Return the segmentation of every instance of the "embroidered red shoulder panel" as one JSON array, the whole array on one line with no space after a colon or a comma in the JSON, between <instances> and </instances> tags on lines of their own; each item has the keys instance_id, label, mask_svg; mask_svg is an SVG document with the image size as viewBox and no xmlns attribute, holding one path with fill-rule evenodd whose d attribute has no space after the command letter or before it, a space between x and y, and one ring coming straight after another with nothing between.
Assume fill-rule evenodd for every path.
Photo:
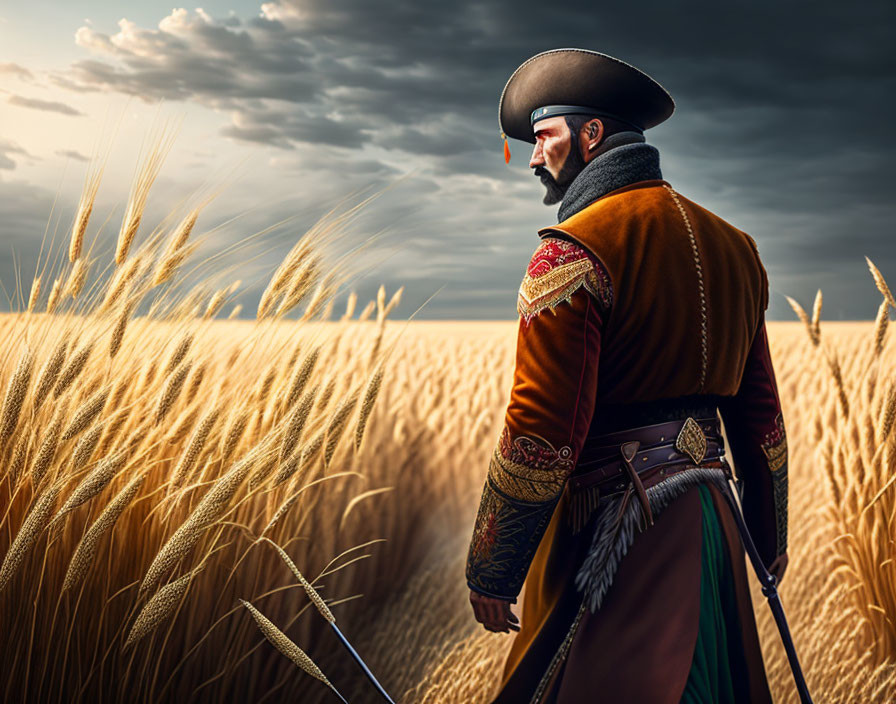
<instances>
[{"instance_id":1,"label":"embroidered red shoulder panel","mask_svg":"<svg viewBox=\"0 0 896 704\"><path fill-rule=\"evenodd\" d=\"M568 301L575 291L583 287L598 301L603 311L609 310L613 299L612 287L609 275L600 261L579 244L554 237L545 237L532 256L519 290L518 303L518 312L527 323L545 309L552 309L564 300Z\"/></svg>"}]
</instances>

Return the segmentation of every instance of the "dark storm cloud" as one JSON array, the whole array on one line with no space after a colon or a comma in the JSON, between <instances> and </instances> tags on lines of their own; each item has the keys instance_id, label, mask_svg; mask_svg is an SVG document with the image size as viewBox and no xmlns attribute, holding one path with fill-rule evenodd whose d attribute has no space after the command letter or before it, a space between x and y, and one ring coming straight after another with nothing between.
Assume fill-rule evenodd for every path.
<instances>
[{"instance_id":1,"label":"dark storm cloud","mask_svg":"<svg viewBox=\"0 0 896 704\"><path fill-rule=\"evenodd\" d=\"M425 162L439 187L418 197L420 227L427 218L431 244L410 243L428 253L450 244L456 266L439 265L456 290L442 294L446 317L481 316L483 309L458 291L490 281L495 298L513 295L536 228L555 220L553 211L540 207L541 188L526 169L530 145L511 141L513 159L509 171L501 161L496 111L499 94L511 72L528 57L549 47L578 46L601 50L642 68L666 87L677 101L676 115L646 136L661 150L664 175L681 191L755 236L772 281L771 317L792 318L783 293L808 303L817 287L825 289L826 313L843 317L873 317L878 303L861 255L867 254L887 273L896 276L896 240L891 236L894 145L889 133L896 92L896 62L890 36L896 13L892 2L864 2L859 10L830 0L809 5L765 2L748 4L644 2L632 5L573 2L549 4L531 1L435 3L401 0L385 5L364 0L285 0L263 4L260 18L216 20L202 12L175 11L155 28L143 28L122 20L116 33L79 28L76 41L93 55L56 76L57 83L79 90L112 90L144 97L189 100L228 110L232 122L221 129L228 137L286 148L318 144L367 159L385 153L415 165ZM504 248L502 256L479 250L483 238ZM323 158L321 175L339 179ZM496 270L495 261L509 256L514 264Z\"/></svg>"}]
</instances>

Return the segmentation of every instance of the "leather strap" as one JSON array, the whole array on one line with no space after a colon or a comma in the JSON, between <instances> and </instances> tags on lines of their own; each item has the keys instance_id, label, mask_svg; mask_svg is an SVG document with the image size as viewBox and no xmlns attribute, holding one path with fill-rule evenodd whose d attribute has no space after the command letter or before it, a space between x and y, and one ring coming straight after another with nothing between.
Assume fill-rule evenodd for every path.
<instances>
[{"instance_id":1,"label":"leather strap","mask_svg":"<svg viewBox=\"0 0 896 704\"><path fill-rule=\"evenodd\" d=\"M590 436L586 438L581 455L586 452L599 451L606 449L616 450L622 443L636 439L640 441L642 447L652 446L665 442L674 441L680 431L685 419L642 426L612 433ZM708 418L694 419L707 437L721 437L721 433L718 416Z\"/></svg>"}]
</instances>

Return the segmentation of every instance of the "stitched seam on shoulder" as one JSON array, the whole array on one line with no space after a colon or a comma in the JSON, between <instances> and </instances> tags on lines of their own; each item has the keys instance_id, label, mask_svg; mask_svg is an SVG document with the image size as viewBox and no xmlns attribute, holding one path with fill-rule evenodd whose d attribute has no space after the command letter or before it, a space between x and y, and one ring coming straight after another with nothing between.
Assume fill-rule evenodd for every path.
<instances>
[{"instance_id":1,"label":"stitched seam on shoulder","mask_svg":"<svg viewBox=\"0 0 896 704\"><path fill-rule=\"evenodd\" d=\"M583 358L578 387L576 400L573 411L570 429L570 436L568 442L572 442L575 432L577 414L581 396L582 387L588 360L588 348L587 344L588 340L587 332L588 320L590 315L591 305L590 296L587 300L582 334L583 336Z\"/></svg>"}]
</instances>

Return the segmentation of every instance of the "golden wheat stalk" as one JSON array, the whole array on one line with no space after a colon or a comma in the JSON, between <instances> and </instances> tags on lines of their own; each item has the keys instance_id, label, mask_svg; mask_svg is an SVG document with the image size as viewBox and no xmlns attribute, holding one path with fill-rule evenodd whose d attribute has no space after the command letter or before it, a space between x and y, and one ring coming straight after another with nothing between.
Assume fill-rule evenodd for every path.
<instances>
[{"instance_id":1,"label":"golden wheat stalk","mask_svg":"<svg viewBox=\"0 0 896 704\"><path fill-rule=\"evenodd\" d=\"M400 286L397 290L393 295L388 303L385 307L383 313L383 318L387 317L393 309L399 305L404 288L404 286Z\"/></svg>"},{"instance_id":2,"label":"golden wheat stalk","mask_svg":"<svg viewBox=\"0 0 896 704\"><path fill-rule=\"evenodd\" d=\"M299 403L293 411L288 420L281 445L279 457L280 462L284 462L286 458L290 455L300 439L303 430L309 417L319 385L316 385L303 395Z\"/></svg>"},{"instance_id":3,"label":"golden wheat stalk","mask_svg":"<svg viewBox=\"0 0 896 704\"><path fill-rule=\"evenodd\" d=\"M866 256L866 261L877 287L889 305L896 308L896 302L882 274L869 258Z\"/></svg>"},{"instance_id":4,"label":"golden wheat stalk","mask_svg":"<svg viewBox=\"0 0 896 704\"><path fill-rule=\"evenodd\" d=\"M289 409L300 396L312 373L321 352L321 344L312 349L304 359L301 365L295 372L290 382L285 404L285 409Z\"/></svg>"},{"instance_id":5,"label":"golden wheat stalk","mask_svg":"<svg viewBox=\"0 0 896 704\"><path fill-rule=\"evenodd\" d=\"M167 137L163 131L150 147L142 162L138 167L136 176L132 185L117 241L115 256L116 264L120 266L125 260L140 225L150 189L158 175L165 157L170 146L172 137Z\"/></svg>"},{"instance_id":6,"label":"golden wheat stalk","mask_svg":"<svg viewBox=\"0 0 896 704\"><path fill-rule=\"evenodd\" d=\"M168 376L156 406L155 419L156 426L162 421L170 410L177 398L184 384L184 382L192 366L192 362L188 360Z\"/></svg>"},{"instance_id":7,"label":"golden wheat stalk","mask_svg":"<svg viewBox=\"0 0 896 704\"><path fill-rule=\"evenodd\" d=\"M49 393L57 380L66 356L68 345L68 336L66 335L57 344L53 352L47 360L39 373L33 401L33 410L36 412Z\"/></svg>"},{"instance_id":8,"label":"golden wheat stalk","mask_svg":"<svg viewBox=\"0 0 896 704\"><path fill-rule=\"evenodd\" d=\"M88 341L75 353L59 375L58 380L54 389L54 398L58 398L72 383L83 370L90 354L93 348L93 341Z\"/></svg>"},{"instance_id":9,"label":"golden wheat stalk","mask_svg":"<svg viewBox=\"0 0 896 704\"><path fill-rule=\"evenodd\" d=\"M7 387L2 408L0 412L0 444L4 444L12 435L18 422L23 406L34 365L34 355L30 347L26 346L21 355Z\"/></svg>"},{"instance_id":10,"label":"golden wheat stalk","mask_svg":"<svg viewBox=\"0 0 896 704\"><path fill-rule=\"evenodd\" d=\"M62 297L63 287L63 282L61 278L55 278L54 282L49 295L46 309L47 313L53 313L58 303Z\"/></svg>"},{"instance_id":11,"label":"golden wheat stalk","mask_svg":"<svg viewBox=\"0 0 896 704\"><path fill-rule=\"evenodd\" d=\"M103 423L97 423L92 426L90 430L81 437L73 450L71 462L71 466L76 473L80 468L87 464L96 448L102 435L104 428Z\"/></svg>"},{"instance_id":12,"label":"golden wheat stalk","mask_svg":"<svg viewBox=\"0 0 896 704\"><path fill-rule=\"evenodd\" d=\"M354 435L354 445L356 453L360 450L365 431L366 425L381 387L384 373L384 368L382 362L373 374L367 387L362 401L361 408Z\"/></svg>"},{"instance_id":13,"label":"golden wheat stalk","mask_svg":"<svg viewBox=\"0 0 896 704\"><path fill-rule=\"evenodd\" d=\"M103 491L126 463L127 453L121 450L99 462L68 497L61 508L53 518L53 524L57 524L64 516L79 506L85 503Z\"/></svg>"},{"instance_id":14,"label":"golden wheat stalk","mask_svg":"<svg viewBox=\"0 0 896 704\"><path fill-rule=\"evenodd\" d=\"M888 437L896 420L896 384L891 380L887 387L879 418L877 426L877 442L882 445Z\"/></svg>"},{"instance_id":15,"label":"golden wheat stalk","mask_svg":"<svg viewBox=\"0 0 896 704\"><path fill-rule=\"evenodd\" d=\"M20 528L7 553L0 568L0 592L1 594L24 560L26 554L46 527L51 514L53 505L60 490L59 484L53 484L44 491L36 501L31 511Z\"/></svg>"},{"instance_id":16,"label":"golden wheat stalk","mask_svg":"<svg viewBox=\"0 0 896 704\"><path fill-rule=\"evenodd\" d=\"M375 301L369 301L365 307L360 314L358 320L359 322L363 322L367 321L370 316L375 309L376 305Z\"/></svg>"},{"instance_id":17,"label":"golden wheat stalk","mask_svg":"<svg viewBox=\"0 0 896 704\"><path fill-rule=\"evenodd\" d=\"M251 415L251 410L244 409L235 415L224 438L220 451L222 464L228 462L245 430L249 419Z\"/></svg>"},{"instance_id":18,"label":"golden wheat stalk","mask_svg":"<svg viewBox=\"0 0 896 704\"><path fill-rule=\"evenodd\" d=\"M26 464L30 438L28 433L22 433L17 441L13 451L12 457L8 466L7 471L14 487Z\"/></svg>"},{"instance_id":19,"label":"golden wheat stalk","mask_svg":"<svg viewBox=\"0 0 896 704\"><path fill-rule=\"evenodd\" d=\"M381 284L377 292L376 300L377 316L376 321L379 323L383 321L385 317L385 309L386 303L385 299L386 293L385 287Z\"/></svg>"},{"instance_id":20,"label":"golden wheat stalk","mask_svg":"<svg viewBox=\"0 0 896 704\"><path fill-rule=\"evenodd\" d=\"M89 269L89 262L83 258L79 258L75 262L67 282L65 294L70 296L73 300L80 294L86 281L87 274Z\"/></svg>"},{"instance_id":21,"label":"golden wheat stalk","mask_svg":"<svg viewBox=\"0 0 896 704\"><path fill-rule=\"evenodd\" d=\"M52 463L56 453L60 437L65 410L64 406L60 406L55 413L53 418L48 426L32 467L32 478L34 486L38 486Z\"/></svg>"},{"instance_id":22,"label":"golden wheat stalk","mask_svg":"<svg viewBox=\"0 0 896 704\"><path fill-rule=\"evenodd\" d=\"M292 641L248 601L240 599L242 603L252 615L265 638L285 656L308 674L327 685L342 701L346 701L330 682L319 668L304 651Z\"/></svg>"},{"instance_id":23,"label":"golden wheat stalk","mask_svg":"<svg viewBox=\"0 0 896 704\"><path fill-rule=\"evenodd\" d=\"M265 536L260 539L271 544L276 550L290 570L300 583L313 604L325 620L335 625L336 620L334 615L318 592L305 578L298 569L292 560L282 547Z\"/></svg>"},{"instance_id":24,"label":"golden wheat stalk","mask_svg":"<svg viewBox=\"0 0 896 704\"><path fill-rule=\"evenodd\" d=\"M349 397L342 400L334 412L326 431L326 444L324 450L324 466L328 467L331 461L348 420L358 401L357 392Z\"/></svg>"},{"instance_id":25,"label":"golden wheat stalk","mask_svg":"<svg viewBox=\"0 0 896 704\"><path fill-rule=\"evenodd\" d=\"M76 549L69 564L62 587L63 591L75 588L81 583L94 561L99 541L101 537L111 530L140 488L146 475L138 475L131 480L115 497L105 508L100 515L83 536Z\"/></svg>"},{"instance_id":26,"label":"golden wheat stalk","mask_svg":"<svg viewBox=\"0 0 896 704\"><path fill-rule=\"evenodd\" d=\"M204 204L191 211L178 225L171 234L165 249L159 260L152 279L152 287L158 286L171 278L177 269L192 251L192 247L187 247L187 242Z\"/></svg>"},{"instance_id":27,"label":"golden wheat stalk","mask_svg":"<svg viewBox=\"0 0 896 704\"><path fill-rule=\"evenodd\" d=\"M206 307L203 317L205 319L210 319L214 317L225 303L229 291L226 287L215 292Z\"/></svg>"},{"instance_id":28,"label":"golden wheat stalk","mask_svg":"<svg viewBox=\"0 0 896 704\"><path fill-rule=\"evenodd\" d=\"M32 312L35 310L41 291L41 276L37 275L32 282L27 308L27 312Z\"/></svg>"},{"instance_id":29,"label":"golden wheat stalk","mask_svg":"<svg viewBox=\"0 0 896 704\"><path fill-rule=\"evenodd\" d=\"M220 408L213 408L205 414L191 438L186 450L181 457L172 475L172 484L176 487L180 487L194 467L197 460L203 449L211 431L220 414Z\"/></svg>"},{"instance_id":30,"label":"golden wheat stalk","mask_svg":"<svg viewBox=\"0 0 896 704\"><path fill-rule=\"evenodd\" d=\"M889 320L889 303L884 299L879 307L875 323L874 352L874 356L879 357L883 349Z\"/></svg>"},{"instance_id":31,"label":"golden wheat stalk","mask_svg":"<svg viewBox=\"0 0 896 704\"><path fill-rule=\"evenodd\" d=\"M70 262L75 262L81 256L84 238L94 206L103 170L95 169L88 177L84 184L72 230L70 239L69 258Z\"/></svg>"},{"instance_id":32,"label":"golden wheat stalk","mask_svg":"<svg viewBox=\"0 0 896 704\"><path fill-rule=\"evenodd\" d=\"M137 302L135 299L131 299L123 305L118 319L112 333L110 341L109 352L110 359L114 358L120 348L132 312Z\"/></svg>"},{"instance_id":33,"label":"golden wheat stalk","mask_svg":"<svg viewBox=\"0 0 896 704\"><path fill-rule=\"evenodd\" d=\"M785 297L792 308L799 318L806 326L810 340L814 345L818 345L819 341L817 333L817 329L812 320L799 303L795 299L785 295Z\"/></svg>"},{"instance_id":34,"label":"golden wheat stalk","mask_svg":"<svg viewBox=\"0 0 896 704\"><path fill-rule=\"evenodd\" d=\"M351 320L357 304L357 293L352 290L347 299L345 313L340 317L340 322L345 322Z\"/></svg>"},{"instance_id":35,"label":"golden wheat stalk","mask_svg":"<svg viewBox=\"0 0 896 704\"><path fill-rule=\"evenodd\" d=\"M172 352L166 364L164 372L166 376L170 375L180 364L186 356L191 346L194 339L194 334L187 332L181 338L179 342Z\"/></svg>"},{"instance_id":36,"label":"golden wheat stalk","mask_svg":"<svg viewBox=\"0 0 896 704\"><path fill-rule=\"evenodd\" d=\"M266 316L276 299L283 293L285 288L295 284L296 274L302 267L311 251L310 240L303 235L296 243L278 267L261 297L257 311L257 319L261 319Z\"/></svg>"},{"instance_id":37,"label":"golden wheat stalk","mask_svg":"<svg viewBox=\"0 0 896 704\"><path fill-rule=\"evenodd\" d=\"M65 441L74 437L91 424L96 417L102 412L111 391L111 385L108 384L96 392L81 404L75 412L73 417L63 434L61 439Z\"/></svg>"},{"instance_id":38,"label":"golden wheat stalk","mask_svg":"<svg viewBox=\"0 0 896 704\"><path fill-rule=\"evenodd\" d=\"M315 284L319 276L320 262L316 257L308 256L298 269L292 276L291 280L286 288L280 304L277 308L275 315L279 317L284 316L302 301Z\"/></svg>"},{"instance_id":39,"label":"golden wheat stalk","mask_svg":"<svg viewBox=\"0 0 896 704\"><path fill-rule=\"evenodd\" d=\"M314 290L304 312L300 318L301 321L307 321L311 319L320 308L323 302L330 294L330 288L329 290L323 282L316 285Z\"/></svg>"},{"instance_id":40,"label":"golden wheat stalk","mask_svg":"<svg viewBox=\"0 0 896 704\"><path fill-rule=\"evenodd\" d=\"M236 304L231 311L227 319L233 319L237 318L242 309L242 304Z\"/></svg>"},{"instance_id":41,"label":"golden wheat stalk","mask_svg":"<svg viewBox=\"0 0 896 704\"><path fill-rule=\"evenodd\" d=\"M838 394L838 400L844 417L849 417L849 403L843 380L840 363L835 350L826 357L831 375L834 381Z\"/></svg>"},{"instance_id":42,"label":"golden wheat stalk","mask_svg":"<svg viewBox=\"0 0 896 704\"><path fill-rule=\"evenodd\" d=\"M132 627L124 646L127 649L156 629L158 625L170 617L182 599L192 579L202 568L201 566L187 574L161 588L146 604L139 614Z\"/></svg>"},{"instance_id":43,"label":"golden wheat stalk","mask_svg":"<svg viewBox=\"0 0 896 704\"><path fill-rule=\"evenodd\" d=\"M144 593L155 588L162 576L194 547L206 529L218 520L226 511L230 501L258 458L260 449L256 448L234 465L226 474L219 478L185 521L165 543L156 556L147 571L140 587L140 592Z\"/></svg>"},{"instance_id":44,"label":"golden wheat stalk","mask_svg":"<svg viewBox=\"0 0 896 704\"><path fill-rule=\"evenodd\" d=\"M139 255L128 261L126 265L116 270L107 288L107 292L100 308L100 312L105 312L114 306L124 293L126 289L132 281L136 279L140 270L141 260Z\"/></svg>"}]
</instances>

